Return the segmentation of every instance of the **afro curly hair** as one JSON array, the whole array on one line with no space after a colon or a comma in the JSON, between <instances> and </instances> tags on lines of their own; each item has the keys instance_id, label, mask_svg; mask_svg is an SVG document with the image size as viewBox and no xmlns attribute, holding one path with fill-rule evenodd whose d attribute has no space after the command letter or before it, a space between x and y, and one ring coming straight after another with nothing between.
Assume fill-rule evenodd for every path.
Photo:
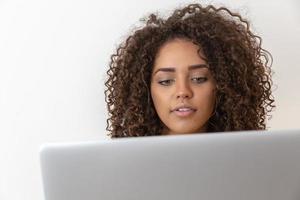
<instances>
[{"instance_id":1,"label":"afro curly hair","mask_svg":"<svg viewBox=\"0 0 300 200\"><path fill-rule=\"evenodd\" d=\"M107 129L111 137L124 137L161 135L163 125L156 112L151 97L150 88L152 70L156 55L160 47L168 41L179 38L187 39L198 45L204 55L210 71L216 82L216 103L214 115L209 119L207 132L213 132L247 130L257 130L266 129L266 118L275 106L272 94L272 85L271 74L272 57L270 53L261 47L262 39L250 31L249 22L241 17L239 13L234 13L224 7L217 8L213 5L203 6L199 4L190 4L180 9L176 9L166 20L151 13L144 21L145 25L134 32L118 47L116 53L112 55L107 73L108 77L105 83L106 88L105 94L109 117L107 121Z\"/></svg>"}]
</instances>

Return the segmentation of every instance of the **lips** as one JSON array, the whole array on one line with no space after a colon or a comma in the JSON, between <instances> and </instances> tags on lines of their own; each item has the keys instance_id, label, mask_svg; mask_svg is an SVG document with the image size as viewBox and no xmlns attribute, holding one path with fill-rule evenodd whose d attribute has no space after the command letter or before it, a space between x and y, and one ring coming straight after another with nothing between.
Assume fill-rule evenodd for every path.
<instances>
[{"instance_id":1,"label":"lips","mask_svg":"<svg viewBox=\"0 0 300 200\"><path fill-rule=\"evenodd\" d=\"M186 105L178 105L180 106L176 106L173 110L172 108L171 112L178 116L182 117L186 117L192 115L195 111L196 113L196 109L190 106Z\"/></svg>"},{"instance_id":2,"label":"lips","mask_svg":"<svg viewBox=\"0 0 300 200\"><path fill-rule=\"evenodd\" d=\"M192 110L194 109L184 107L182 108L176 109L175 111L183 112L187 112Z\"/></svg>"}]
</instances>

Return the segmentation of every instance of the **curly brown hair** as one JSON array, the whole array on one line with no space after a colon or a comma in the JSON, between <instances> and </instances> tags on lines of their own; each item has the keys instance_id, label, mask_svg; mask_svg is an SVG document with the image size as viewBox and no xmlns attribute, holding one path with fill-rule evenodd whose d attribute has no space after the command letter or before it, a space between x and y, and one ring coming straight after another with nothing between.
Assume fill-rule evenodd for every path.
<instances>
[{"instance_id":1,"label":"curly brown hair","mask_svg":"<svg viewBox=\"0 0 300 200\"><path fill-rule=\"evenodd\" d=\"M187 39L198 45L204 55L212 75L216 81L216 103L214 115L209 119L207 132L211 132L266 129L266 118L275 106L271 90L272 85L271 74L272 57L270 53L261 47L262 39L250 31L249 22L243 18L238 13L234 13L224 7L217 8L211 5L204 7L198 4L190 4L185 7L176 10L166 19L161 18L154 14L150 14L144 21L145 25L137 30L131 35L117 49L116 53L112 55L109 67L105 93L106 100L109 116L106 129L110 132L110 137L124 137L139 136L160 135L162 130L162 124L156 112L152 101L149 87L150 85L152 69L156 54L161 46L168 41L178 38Z\"/></svg>"}]
</instances>

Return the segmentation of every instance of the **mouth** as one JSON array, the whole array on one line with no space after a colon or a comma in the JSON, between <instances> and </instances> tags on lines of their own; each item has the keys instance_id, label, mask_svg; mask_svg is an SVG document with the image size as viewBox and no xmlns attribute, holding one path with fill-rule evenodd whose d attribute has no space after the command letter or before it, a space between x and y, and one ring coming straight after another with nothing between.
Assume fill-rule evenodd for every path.
<instances>
[{"instance_id":1,"label":"mouth","mask_svg":"<svg viewBox=\"0 0 300 200\"><path fill-rule=\"evenodd\" d=\"M189 106L178 106L171 110L171 112L180 117L184 117L189 116L197 111L196 110L196 109Z\"/></svg>"}]
</instances>

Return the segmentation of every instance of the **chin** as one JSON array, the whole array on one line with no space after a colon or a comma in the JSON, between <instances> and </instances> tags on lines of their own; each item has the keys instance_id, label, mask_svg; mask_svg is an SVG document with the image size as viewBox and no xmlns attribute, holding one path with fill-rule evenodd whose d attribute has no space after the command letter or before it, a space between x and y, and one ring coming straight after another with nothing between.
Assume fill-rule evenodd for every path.
<instances>
[{"instance_id":1,"label":"chin","mask_svg":"<svg viewBox=\"0 0 300 200\"><path fill-rule=\"evenodd\" d=\"M189 130L178 130L176 131L169 131L165 133L168 135L174 135L189 134L194 134L201 133L204 131L201 131L197 130L199 131Z\"/></svg>"},{"instance_id":2,"label":"chin","mask_svg":"<svg viewBox=\"0 0 300 200\"><path fill-rule=\"evenodd\" d=\"M164 126L162 133L164 135L172 135L189 134L194 134L206 132L207 128L207 125L205 125L199 128L200 127L192 127L187 125L189 124L182 124L182 126L173 127L173 130L171 127L171 129L165 125ZM189 127L188 129L186 128Z\"/></svg>"},{"instance_id":3,"label":"chin","mask_svg":"<svg viewBox=\"0 0 300 200\"><path fill-rule=\"evenodd\" d=\"M172 130L168 129L170 130L169 132L170 136L172 133L172 135L187 134L193 134L202 133L206 132L207 129L205 125L204 127L191 129L174 129Z\"/></svg>"}]
</instances>

